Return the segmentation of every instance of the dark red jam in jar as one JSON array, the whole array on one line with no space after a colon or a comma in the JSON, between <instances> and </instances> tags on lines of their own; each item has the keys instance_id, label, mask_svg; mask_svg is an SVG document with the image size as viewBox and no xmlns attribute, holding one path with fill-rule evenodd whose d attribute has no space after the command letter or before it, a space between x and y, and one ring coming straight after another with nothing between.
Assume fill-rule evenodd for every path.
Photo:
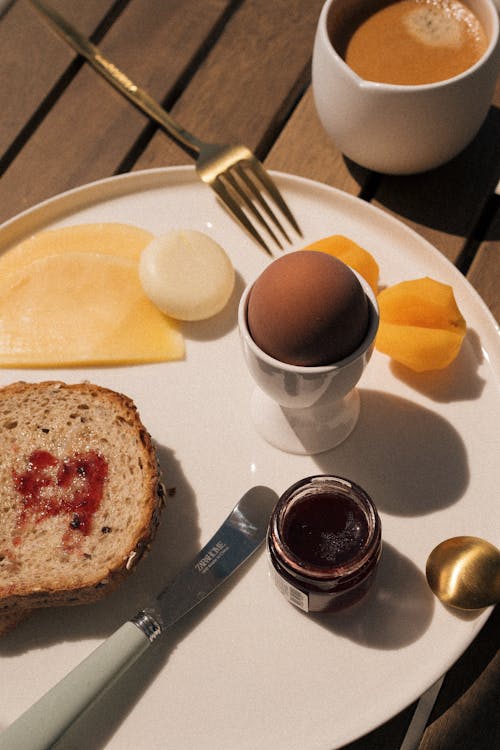
<instances>
[{"instance_id":1,"label":"dark red jam in jar","mask_svg":"<svg viewBox=\"0 0 500 750\"><path fill-rule=\"evenodd\" d=\"M374 579L381 552L381 523L376 507L365 491L350 480L328 475L318 475L301 480L289 488L278 501L270 520L267 542L272 574L278 588L292 604L308 612L331 612L343 609L360 600L369 589Z\"/></svg>"}]
</instances>

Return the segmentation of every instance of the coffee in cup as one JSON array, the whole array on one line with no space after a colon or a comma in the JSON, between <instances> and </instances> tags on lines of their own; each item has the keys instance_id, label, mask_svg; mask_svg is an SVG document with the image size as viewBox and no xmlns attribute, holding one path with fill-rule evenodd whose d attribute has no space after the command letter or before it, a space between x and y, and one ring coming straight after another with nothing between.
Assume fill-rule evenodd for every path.
<instances>
[{"instance_id":1,"label":"coffee in cup","mask_svg":"<svg viewBox=\"0 0 500 750\"><path fill-rule=\"evenodd\" d=\"M363 79L391 84L416 85L431 83L453 77L472 67L482 56L488 47L488 40L483 26L472 10L459 0L387 0L379 9L367 15L368 7L361 15L361 21L346 39L331 39L341 47L339 51L351 69ZM357 21L353 16L351 25Z\"/></svg>"}]
</instances>

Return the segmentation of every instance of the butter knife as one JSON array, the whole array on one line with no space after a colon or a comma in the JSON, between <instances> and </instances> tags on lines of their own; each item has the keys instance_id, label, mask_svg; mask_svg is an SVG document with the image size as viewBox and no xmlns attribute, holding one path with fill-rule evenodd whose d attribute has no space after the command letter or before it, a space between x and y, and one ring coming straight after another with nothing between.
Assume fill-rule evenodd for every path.
<instances>
[{"instance_id":1,"label":"butter knife","mask_svg":"<svg viewBox=\"0 0 500 750\"><path fill-rule=\"evenodd\" d=\"M249 490L241 499L216 533L191 562L157 597L153 604L125 623L74 669L4 731L0 735L0 750L49 750L76 719L126 671L151 645L162 633L195 607L214 591L256 551L264 540L271 512L278 498L272 490L261 485Z\"/></svg>"},{"instance_id":2,"label":"butter knife","mask_svg":"<svg viewBox=\"0 0 500 750\"><path fill-rule=\"evenodd\" d=\"M428 720L440 691L445 675L443 675L420 697L411 721L409 725L402 744L401 743L400 750L418 750L419 746L427 725Z\"/></svg>"}]
</instances>

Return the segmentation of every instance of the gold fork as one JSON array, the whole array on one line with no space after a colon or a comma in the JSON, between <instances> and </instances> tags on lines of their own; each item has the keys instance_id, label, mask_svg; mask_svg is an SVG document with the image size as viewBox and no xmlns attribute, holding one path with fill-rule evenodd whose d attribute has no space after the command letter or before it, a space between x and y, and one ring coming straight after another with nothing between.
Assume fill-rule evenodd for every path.
<instances>
[{"instance_id":1,"label":"gold fork","mask_svg":"<svg viewBox=\"0 0 500 750\"><path fill-rule=\"evenodd\" d=\"M92 67L137 107L159 125L188 153L196 158L196 171L201 180L212 188L230 213L271 256L270 248L243 208L264 228L281 250L283 246L275 230L289 243L290 238L269 202L269 197L298 234L302 236L300 228L274 182L256 156L245 145L215 144L203 142L185 129L145 91L140 88L110 61L103 56L99 49L50 6L40 0L31 0L32 5L38 10L57 34L90 63Z\"/></svg>"}]
</instances>

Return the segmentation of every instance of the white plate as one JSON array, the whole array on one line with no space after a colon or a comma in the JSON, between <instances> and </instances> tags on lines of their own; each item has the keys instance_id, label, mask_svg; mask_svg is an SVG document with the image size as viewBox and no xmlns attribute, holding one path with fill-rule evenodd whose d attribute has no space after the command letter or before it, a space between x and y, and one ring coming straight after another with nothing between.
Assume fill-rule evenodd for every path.
<instances>
[{"instance_id":1,"label":"white plate","mask_svg":"<svg viewBox=\"0 0 500 750\"><path fill-rule=\"evenodd\" d=\"M275 176L305 233L304 243L336 232L348 235L372 252L380 264L382 286L426 274L452 285L470 329L458 359L447 371L416 377L392 367L388 359L376 352L360 384L362 412L354 434L336 450L313 458L288 455L271 448L256 435L248 414L252 384L243 364L236 326L237 299L243 285L265 268L267 257L236 227L189 167L135 173L86 186L50 200L5 224L0 233L0 251L41 228L96 221L130 222L157 233L184 227L208 232L229 251L238 273L238 292L226 312L212 321L184 326L188 352L184 362L134 367L46 371L0 370L0 383L56 377L70 382L89 379L133 396L159 448L167 485L177 490L169 500L156 544L133 578L107 600L96 605L41 612L0 642L1 673L0 728L7 725L161 588L212 533L250 484L267 484L279 493L298 479L317 472L334 472L357 480L373 496L382 516L385 545L377 585L358 608L337 616L308 617L288 604L271 584L262 553L205 606L198 609L166 635L62 741L59 748L81 748L81 736L91 748L217 748L221 750L332 750L370 731L412 702L458 658L484 623L488 613L465 619L446 611L430 594L423 575L427 554L441 539L461 533L483 536L498 544L499 508L494 489L498 482L500 341L494 320L467 281L427 242L391 217L359 200L322 185L286 175Z\"/></svg>"}]
</instances>

